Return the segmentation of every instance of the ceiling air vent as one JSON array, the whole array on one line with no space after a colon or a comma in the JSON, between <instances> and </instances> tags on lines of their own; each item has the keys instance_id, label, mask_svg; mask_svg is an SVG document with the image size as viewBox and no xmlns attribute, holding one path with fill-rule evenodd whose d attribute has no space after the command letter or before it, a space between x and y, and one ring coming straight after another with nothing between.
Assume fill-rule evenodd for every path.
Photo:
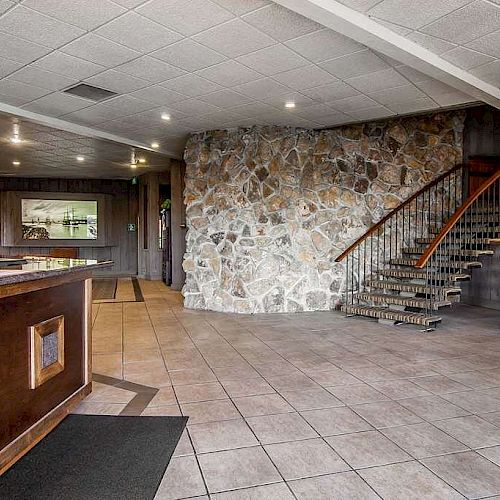
<instances>
[{"instance_id":1,"label":"ceiling air vent","mask_svg":"<svg viewBox=\"0 0 500 500\"><path fill-rule=\"evenodd\" d=\"M64 93L75 95L79 97L85 98L97 102L102 101L108 99L117 95L117 93L104 89L85 84L79 84L75 86L64 91Z\"/></svg>"}]
</instances>

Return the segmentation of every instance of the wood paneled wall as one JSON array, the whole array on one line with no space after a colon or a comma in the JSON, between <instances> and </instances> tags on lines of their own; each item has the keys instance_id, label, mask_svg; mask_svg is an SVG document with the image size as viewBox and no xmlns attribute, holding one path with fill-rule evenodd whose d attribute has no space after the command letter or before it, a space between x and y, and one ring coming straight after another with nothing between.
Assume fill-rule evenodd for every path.
<instances>
[{"instance_id":1,"label":"wood paneled wall","mask_svg":"<svg viewBox=\"0 0 500 500\"><path fill-rule=\"evenodd\" d=\"M138 203L138 188L129 181L117 180L85 179L81 180L73 179L5 178L0 178L0 196L2 191L22 191L107 194L112 195L113 235L113 245L99 248L95 247L78 247L78 256L82 258L104 260L113 260L115 265L111 268L96 272L95 275L104 275L125 276L137 274L137 232L128 232L127 223L137 223ZM47 255L49 249L37 247L0 247L0 255ZM56 242L53 248L57 248Z\"/></svg>"}]
</instances>

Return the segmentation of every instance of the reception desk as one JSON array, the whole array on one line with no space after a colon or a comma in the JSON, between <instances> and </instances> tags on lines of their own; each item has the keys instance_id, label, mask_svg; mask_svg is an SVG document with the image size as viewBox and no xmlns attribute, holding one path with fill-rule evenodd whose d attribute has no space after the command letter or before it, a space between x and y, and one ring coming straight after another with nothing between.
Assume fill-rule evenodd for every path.
<instances>
[{"instance_id":1,"label":"reception desk","mask_svg":"<svg viewBox=\"0 0 500 500\"><path fill-rule=\"evenodd\" d=\"M74 259L24 257L17 261L0 260L0 474L8 468L58 424L91 390L91 303L92 285L91 276L94 269L112 265L112 262L102 262Z\"/></svg>"}]
</instances>

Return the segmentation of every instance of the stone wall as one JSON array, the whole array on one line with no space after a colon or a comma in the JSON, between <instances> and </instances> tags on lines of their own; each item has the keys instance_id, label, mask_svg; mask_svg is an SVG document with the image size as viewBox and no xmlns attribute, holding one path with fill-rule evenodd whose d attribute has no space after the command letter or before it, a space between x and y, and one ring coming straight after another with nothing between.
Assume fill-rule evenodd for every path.
<instances>
[{"instance_id":1,"label":"stone wall","mask_svg":"<svg viewBox=\"0 0 500 500\"><path fill-rule=\"evenodd\" d=\"M185 307L190 308L246 313L308 311L333 309L341 298L343 266L333 260L352 242L389 211L439 174L461 161L464 112L455 111L343 127L321 131L276 127L256 127L194 134L187 143L185 154L186 167L187 247L184 263L186 282L183 290Z\"/></svg>"}]
</instances>

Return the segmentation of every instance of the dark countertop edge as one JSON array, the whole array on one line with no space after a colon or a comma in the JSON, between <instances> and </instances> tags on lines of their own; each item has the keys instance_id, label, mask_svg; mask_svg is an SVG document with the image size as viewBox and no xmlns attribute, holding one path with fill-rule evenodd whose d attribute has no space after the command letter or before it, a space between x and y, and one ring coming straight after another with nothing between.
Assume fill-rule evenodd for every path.
<instances>
[{"instance_id":1,"label":"dark countertop edge","mask_svg":"<svg viewBox=\"0 0 500 500\"><path fill-rule=\"evenodd\" d=\"M58 276L76 272L89 271L99 268L112 266L115 262L111 261L103 261L93 264L85 264L79 265L69 268L61 269L45 270L23 271L19 270L19 274L14 273L4 276L0 275L0 286L9 285Z\"/></svg>"}]
</instances>

